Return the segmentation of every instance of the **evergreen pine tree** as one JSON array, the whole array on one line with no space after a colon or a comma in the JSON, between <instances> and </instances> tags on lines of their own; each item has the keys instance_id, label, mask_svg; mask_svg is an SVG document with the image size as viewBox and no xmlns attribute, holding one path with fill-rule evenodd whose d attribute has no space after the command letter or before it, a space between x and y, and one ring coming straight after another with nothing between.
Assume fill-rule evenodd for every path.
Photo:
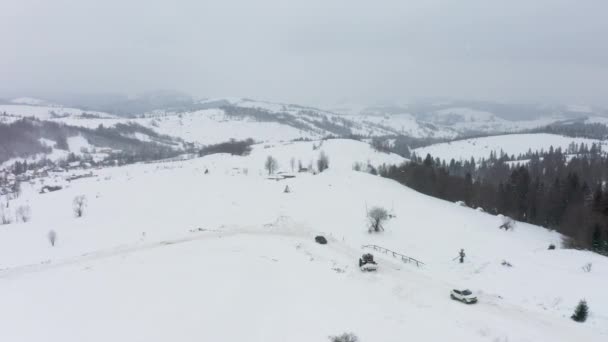
<instances>
[{"instance_id":1,"label":"evergreen pine tree","mask_svg":"<svg viewBox=\"0 0 608 342\"><path fill-rule=\"evenodd\" d=\"M603 245L602 247L602 242L600 229L599 225L596 224L593 231L591 244L593 251L597 252L601 252Z\"/></svg>"},{"instance_id":2,"label":"evergreen pine tree","mask_svg":"<svg viewBox=\"0 0 608 342\"><path fill-rule=\"evenodd\" d=\"M588 307L586 302L583 298L579 303L576 308L574 314L570 317L575 321L579 322L583 322L587 319L588 313Z\"/></svg>"}]
</instances>

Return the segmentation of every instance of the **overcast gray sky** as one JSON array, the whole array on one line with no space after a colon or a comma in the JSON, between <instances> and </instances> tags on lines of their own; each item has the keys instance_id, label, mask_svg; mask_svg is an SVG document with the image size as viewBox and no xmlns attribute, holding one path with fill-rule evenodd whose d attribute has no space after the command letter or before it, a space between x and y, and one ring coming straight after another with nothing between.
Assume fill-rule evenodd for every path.
<instances>
[{"instance_id":1,"label":"overcast gray sky","mask_svg":"<svg viewBox=\"0 0 608 342\"><path fill-rule=\"evenodd\" d=\"M0 94L36 92L116 92L135 93L157 89L174 89L205 97L238 96L306 104L325 104L343 101L366 102L400 101L423 96L446 96L456 98L509 101L608 104L608 0L443 0L312 0L300 1L278 0L172 0L0 0Z\"/></svg>"}]
</instances>

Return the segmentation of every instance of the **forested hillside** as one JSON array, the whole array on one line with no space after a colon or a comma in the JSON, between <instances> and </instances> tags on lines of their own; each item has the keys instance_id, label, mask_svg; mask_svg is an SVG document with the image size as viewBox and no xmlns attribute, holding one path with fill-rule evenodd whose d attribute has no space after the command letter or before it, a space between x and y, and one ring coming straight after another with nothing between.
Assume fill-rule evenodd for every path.
<instances>
[{"instance_id":1,"label":"forested hillside","mask_svg":"<svg viewBox=\"0 0 608 342\"><path fill-rule=\"evenodd\" d=\"M420 192L451 201L464 201L468 206L481 208L491 213L507 215L517 220L543 226L557 231L572 238L573 245L592 249L601 253L608 253L608 190L604 185L608 179L608 159L601 149L601 145L573 146L568 152L577 152L576 156L566 153L560 149L552 149L544 153L535 152L525 156L529 159L522 163L510 163L508 156L498 157L494 155L478 164L474 160L445 162L428 155L424 158L414 156L413 162L399 166L381 167L379 171L383 176L392 178Z\"/></svg>"}]
</instances>

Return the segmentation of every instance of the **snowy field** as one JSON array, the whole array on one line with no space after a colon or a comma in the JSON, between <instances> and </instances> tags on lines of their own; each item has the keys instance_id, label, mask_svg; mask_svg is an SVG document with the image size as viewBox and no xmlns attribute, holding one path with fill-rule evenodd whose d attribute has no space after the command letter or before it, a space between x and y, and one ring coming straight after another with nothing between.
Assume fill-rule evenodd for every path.
<instances>
[{"instance_id":1,"label":"snowy field","mask_svg":"<svg viewBox=\"0 0 608 342\"><path fill-rule=\"evenodd\" d=\"M488 159L492 151L499 157L501 150L510 155L515 155L524 154L530 150L533 152L542 150L547 151L552 147L555 148L561 147L564 151L573 142L577 144L585 143L590 146L594 143L601 143L605 150L606 143L605 141L583 138L575 138L552 134L540 133L533 134L512 134L460 140L444 143L437 144L415 149L414 152L423 158L428 154L448 161L452 159L459 160L468 160L472 158L479 160L482 158Z\"/></svg>"},{"instance_id":2,"label":"snowy field","mask_svg":"<svg viewBox=\"0 0 608 342\"><path fill-rule=\"evenodd\" d=\"M11 202L9 211L27 203L31 209L31 221L0 226L0 341L303 341L327 341L327 336L352 331L363 341L606 341L608 337L608 296L604 295L608 274L608 259L588 252L561 249L547 250L549 243L560 244L559 234L519 222L511 232L500 231L501 218L422 195L393 181L351 170L353 162L398 163L405 161L400 156L378 153L362 142L329 139L314 151L310 142L256 146L249 156L212 155L187 161L151 163L95 170L95 177L78 179L60 191L38 195L39 182L24 188L23 196ZM330 168L321 174L298 173L295 178L278 181L268 179L262 163L268 154L277 158L282 169L288 169L291 159L306 161L323 151L330 157ZM377 273L362 273L356 265L366 243L380 245L425 262L422 269L374 251L380 265ZM379 235L367 233L365 209L378 205L386 207L393 216ZM468 306L449 299L449 290L466 286L477 293L480 303ZM576 323L569 319L578 300L587 298L591 313L587 323ZM74 218L71 200L84 193L89 201L82 218ZM463 247L468 255L463 265L452 260ZM313 243L316 234L322 234L330 240L326 246ZM51 229L57 233L56 245L52 248L46 237ZM581 268L587 263L594 265L590 273ZM513 267L501 266L504 259ZM287 184L292 192L282 192Z\"/></svg>"},{"instance_id":3,"label":"snowy field","mask_svg":"<svg viewBox=\"0 0 608 342\"><path fill-rule=\"evenodd\" d=\"M300 130L293 127L275 122L259 122L249 119L239 119L227 117L221 109L209 109L179 114L172 113L166 116L159 116L154 119L136 119L132 121L150 128L162 134L179 137L187 141L206 145L224 142L232 138L239 140L251 138L257 141L287 141L299 138L321 138L324 134L316 134L312 132Z\"/></svg>"}]
</instances>

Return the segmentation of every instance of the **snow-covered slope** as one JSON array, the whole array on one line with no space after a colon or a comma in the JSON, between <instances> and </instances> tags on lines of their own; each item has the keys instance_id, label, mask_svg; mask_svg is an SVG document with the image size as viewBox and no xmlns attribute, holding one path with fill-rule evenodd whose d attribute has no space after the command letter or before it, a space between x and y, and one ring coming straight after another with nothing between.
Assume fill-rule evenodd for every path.
<instances>
[{"instance_id":1,"label":"snow-covered slope","mask_svg":"<svg viewBox=\"0 0 608 342\"><path fill-rule=\"evenodd\" d=\"M235 119L227 117L222 109L209 109L184 113L171 113L150 118L133 119L133 121L153 129L162 134L179 137L187 141L206 145L218 143L233 139L244 139L251 138L257 141L287 141L299 138L321 138L320 134L296 128L276 122L260 122L249 118Z\"/></svg>"},{"instance_id":2,"label":"snow-covered slope","mask_svg":"<svg viewBox=\"0 0 608 342\"><path fill-rule=\"evenodd\" d=\"M113 115L106 113L94 111L89 111L81 109L57 106L22 104L14 104L4 105L0 104L0 114L8 116L25 117L34 117L38 119L46 120L50 119L71 118L77 117L84 118L110 118L116 118Z\"/></svg>"},{"instance_id":3,"label":"snow-covered slope","mask_svg":"<svg viewBox=\"0 0 608 342\"><path fill-rule=\"evenodd\" d=\"M376 152L363 143L343 140L330 140L314 151L310 142L256 146L249 156L213 155L186 161L145 164L95 170L95 176L71 182L65 190L40 195L25 188L23 196L11 202L10 211L27 202L31 208L31 221L0 227L0 321L7 322L0 331L0 340L21 341L59 340L64 341L140 340L145 341L324 341L329 336L352 330L364 341L442 340L467 341L604 341L608 336L608 298L603 293L608 274L608 260L588 252L546 248L551 242L559 245L560 235L538 227L520 223L509 233L499 229L500 218L422 195L389 180L351 170L348 166L358 161L399 162L399 157ZM289 158L308 160L322 150L330 156L330 168L321 174L298 173L295 178L277 181L267 179L262 158L273 154L283 166ZM376 274L360 273L356 264L365 244L377 244L424 261L422 269L376 252L380 267ZM377 205L385 206L393 216L379 235L366 232L366 208ZM449 290L467 286L478 293L480 302L472 307L449 300ZM584 325L568 319L579 299L588 300L592 314ZM88 205L83 218L74 218L71 200L81 193L87 195ZM461 247L468 255L464 265L452 260ZM313 242L315 234L324 234L330 241L324 247ZM56 247L51 247L46 236L50 229L57 231ZM587 273L580 268L587 262L593 263L593 272ZM503 260L509 261L514 267L501 266ZM292 192L282 192L287 184Z\"/></svg>"},{"instance_id":4,"label":"snow-covered slope","mask_svg":"<svg viewBox=\"0 0 608 342\"><path fill-rule=\"evenodd\" d=\"M583 120L587 117L605 117L608 113L605 109L586 106L532 105L466 101L419 101L410 103L367 106L359 104L345 104L338 106L327 106L335 112L357 117L361 120L382 120L384 126L398 128L403 127L405 132L409 135L417 137L439 137L452 138L473 133L478 134L496 134L509 133L538 128L566 120ZM403 124L404 117L411 122Z\"/></svg>"},{"instance_id":5,"label":"snow-covered slope","mask_svg":"<svg viewBox=\"0 0 608 342\"><path fill-rule=\"evenodd\" d=\"M483 158L487 159L493 151L499 157L501 151L509 155L515 155L524 154L530 150L533 152L542 150L547 151L552 147L566 150L571 143L579 144L583 143L590 146L594 143L598 143L605 147L607 142L593 139L579 138L575 138L552 134L538 133L533 134L511 134L460 140L437 144L415 149L414 152L419 156L423 157L430 153L434 157L449 161L450 159L461 160L468 160L472 158L476 160Z\"/></svg>"},{"instance_id":6,"label":"snow-covered slope","mask_svg":"<svg viewBox=\"0 0 608 342\"><path fill-rule=\"evenodd\" d=\"M541 127L566 119L561 116L547 116L531 120L507 120L499 117L491 112L464 107L456 107L438 110L429 114L424 116L425 120L436 125L450 127L458 132L465 133L471 131L489 133L495 133L512 132Z\"/></svg>"}]
</instances>

